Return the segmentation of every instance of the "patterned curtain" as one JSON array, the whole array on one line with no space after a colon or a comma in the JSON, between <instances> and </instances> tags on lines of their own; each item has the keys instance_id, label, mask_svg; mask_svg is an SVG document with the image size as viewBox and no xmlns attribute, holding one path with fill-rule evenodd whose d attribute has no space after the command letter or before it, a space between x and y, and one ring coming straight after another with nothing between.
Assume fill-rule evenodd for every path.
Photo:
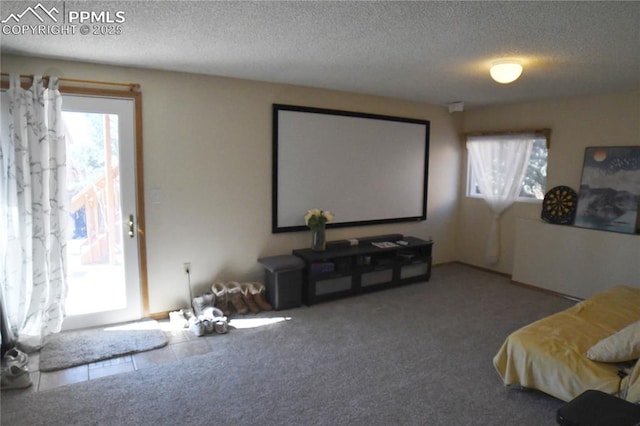
<instances>
[{"instance_id":1,"label":"patterned curtain","mask_svg":"<svg viewBox=\"0 0 640 426\"><path fill-rule=\"evenodd\" d=\"M66 281L66 227L68 218L66 196L66 164L65 143L61 117L62 98L59 92L57 78L51 78L47 90L40 76L34 76L32 87L27 90L21 89L19 75L10 75L10 89L6 94L9 104L8 117L3 117L3 126L8 125L8 138L4 131L0 147L0 225L7 238L0 238L0 295L8 331L18 347L28 352L40 348L45 336L60 331L64 315L64 309L67 290Z\"/></svg>"},{"instance_id":2,"label":"patterned curtain","mask_svg":"<svg viewBox=\"0 0 640 426\"><path fill-rule=\"evenodd\" d=\"M483 197L493 212L494 216L488 237L485 255L485 261L489 264L497 264L499 260L500 246L500 219L502 215L516 200L521 190L523 180L525 176L534 142L534 134L510 134L506 135L480 136L470 136L467 141L467 147L472 169Z\"/></svg>"}]
</instances>

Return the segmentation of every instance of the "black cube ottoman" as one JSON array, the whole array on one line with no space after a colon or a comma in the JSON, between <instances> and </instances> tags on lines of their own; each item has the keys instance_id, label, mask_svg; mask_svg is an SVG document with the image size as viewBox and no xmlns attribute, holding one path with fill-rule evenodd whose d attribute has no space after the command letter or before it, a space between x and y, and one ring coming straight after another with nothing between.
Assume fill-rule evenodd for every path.
<instances>
[{"instance_id":1,"label":"black cube ottoman","mask_svg":"<svg viewBox=\"0 0 640 426\"><path fill-rule=\"evenodd\" d=\"M588 390L583 393L559 409L558 409L556 418L559 425L564 426L640 426L640 406L634 404L603 392L595 390Z\"/></svg>"},{"instance_id":2,"label":"black cube ottoman","mask_svg":"<svg viewBox=\"0 0 640 426\"><path fill-rule=\"evenodd\" d=\"M265 268L265 282L268 300L275 310L282 310L301 306L302 294L303 271L305 264L303 260L293 255L280 255L258 259L258 262L262 264Z\"/></svg>"}]
</instances>

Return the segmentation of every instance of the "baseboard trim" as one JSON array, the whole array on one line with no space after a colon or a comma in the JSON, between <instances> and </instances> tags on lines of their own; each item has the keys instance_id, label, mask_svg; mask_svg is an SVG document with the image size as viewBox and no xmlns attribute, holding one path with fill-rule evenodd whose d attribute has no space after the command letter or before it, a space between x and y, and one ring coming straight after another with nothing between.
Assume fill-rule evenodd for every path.
<instances>
[{"instance_id":1,"label":"baseboard trim","mask_svg":"<svg viewBox=\"0 0 640 426\"><path fill-rule=\"evenodd\" d=\"M460 261L452 261L448 262L444 262L432 265L432 268L436 268L448 265L458 264L477 269L482 271L509 278L511 279L511 284L548 294L554 296L564 298L573 301L578 302L584 299L582 299L569 295L532 285L519 282L512 279L512 275L510 274L471 264ZM163 311L159 312L148 314L148 318L156 320L163 320L168 319L170 311Z\"/></svg>"},{"instance_id":2,"label":"baseboard trim","mask_svg":"<svg viewBox=\"0 0 640 426\"><path fill-rule=\"evenodd\" d=\"M551 290L524 283L519 282L512 279L512 284L517 286L526 288L544 293L558 297L564 298L575 302L579 302L585 299L569 295Z\"/></svg>"},{"instance_id":3,"label":"baseboard trim","mask_svg":"<svg viewBox=\"0 0 640 426\"><path fill-rule=\"evenodd\" d=\"M579 302L583 300L583 299L577 297L562 293L547 289L513 280L512 275L510 274L501 272L478 266L459 261L449 262L452 263L456 263L477 269L487 272L506 277L509 277L511 280L511 284L557 297L564 298L575 302Z\"/></svg>"},{"instance_id":4,"label":"baseboard trim","mask_svg":"<svg viewBox=\"0 0 640 426\"><path fill-rule=\"evenodd\" d=\"M150 318L154 320L164 320L169 318L169 312L171 311L164 311L162 312L152 313L148 315L148 318Z\"/></svg>"},{"instance_id":5,"label":"baseboard trim","mask_svg":"<svg viewBox=\"0 0 640 426\"><path fill-rule=\"evenodd\" d=\"M454 262L449 262L449 264L459 264L486 272L506 277L511 277L511 274L506 273L498 271L484 267L459 261L452 261Z\"/></svg>"}]
</instances>

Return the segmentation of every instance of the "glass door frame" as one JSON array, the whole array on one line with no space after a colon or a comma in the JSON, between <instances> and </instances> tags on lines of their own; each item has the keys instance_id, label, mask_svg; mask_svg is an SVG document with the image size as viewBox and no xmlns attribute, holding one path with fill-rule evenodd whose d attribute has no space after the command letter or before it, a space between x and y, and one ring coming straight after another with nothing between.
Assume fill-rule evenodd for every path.
<instances>
[{"instance_id":1,"label":"glass door frame","mask_svg":"<svg viewBox=\"0 0 640 426\"><path fill-rule=\"evenodd\" d=\"M123 90L61 85L59 89L62 95L72 95L127 99L133 100L134 127L135 182L136 208L135 228L138 253L139 283L140 289L141 311L142 317L147 317L151 314L149 310L148 281L146 255L145 225L144 194L143 148L142 129L142 94L137 89ZM77 328L75 321L71 321L71 325L66 328L63 322L63 329Z\"/></svg>"}]
</instances>

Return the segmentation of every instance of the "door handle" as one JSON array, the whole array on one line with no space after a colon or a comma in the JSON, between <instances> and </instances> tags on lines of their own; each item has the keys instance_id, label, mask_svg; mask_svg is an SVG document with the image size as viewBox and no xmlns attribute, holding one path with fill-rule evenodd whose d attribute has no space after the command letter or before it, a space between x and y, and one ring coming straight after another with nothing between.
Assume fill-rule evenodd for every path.
<instances>
[{"instance_id":1,"label":"door handle","mask_svg":"<svg viewBox=\"0 0 640 426\"><path fill-rule=\"evenodd\" d=\"M134 218L133 214L130 214L128 223L129 229L128 233L130 238L134 238L135 237L134 224Z\"/></svg>"}]
</instances>

